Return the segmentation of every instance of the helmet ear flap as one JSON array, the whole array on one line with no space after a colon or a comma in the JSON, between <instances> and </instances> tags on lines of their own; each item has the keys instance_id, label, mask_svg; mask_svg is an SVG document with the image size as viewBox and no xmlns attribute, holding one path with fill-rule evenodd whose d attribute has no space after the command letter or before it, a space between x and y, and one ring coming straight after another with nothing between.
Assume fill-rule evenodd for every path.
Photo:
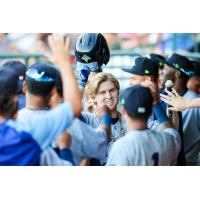
<instances>
[{"instance_id":1,"label":"helmet ear flap","mask_svg":"<svg viewBox=\"0 0 200 200\"><path fill-rule=\"evenodd\" d=\"M101 33L99 33L100 39L101 37L101 42L103 50L104 57L103 55L104 59L103 60L103 64L105 64L105 65L109 62L110 58L110 53L107 43L106 39L104 37Z\"/></svg>"}]
</instances>

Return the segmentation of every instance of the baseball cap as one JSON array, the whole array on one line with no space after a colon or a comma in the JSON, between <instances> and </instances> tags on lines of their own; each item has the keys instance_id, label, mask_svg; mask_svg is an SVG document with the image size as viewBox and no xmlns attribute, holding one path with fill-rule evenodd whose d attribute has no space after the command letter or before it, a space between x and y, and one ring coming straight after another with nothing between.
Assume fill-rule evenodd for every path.
<instances>
[{"instance_id":1,"label":"baseball cap","mask_svg":"<svg viewBox=\"0 0 200 200\"><path fill-rule=\"evenodd\" d=\"M26 72L27 68L25 64L18 60L15 60L10 59L6 60L1 63L1 67L4 68L10 68L14 70L18 77L18 91L17 91L18 93L22 92L23 84L24 79L25 81Z\"/></svg>"},{"instance_id":2,"label":"baseball cap","mask_svg":"<svg viewBox=\"0 0 200 200\"><path fill-rule=\"evenodd\" d=\"M144 87L140 85L136 85L128 88L123 92L120 98L120 101L121 103L125 108L128 114L132 116L146 119L148 118L152 111L153 98L151 92L149 88Z\"/></svg>"},{"instance_id":3,"label":"baseball cap","mask_svg":"<svg viewBox=\"0 0 200 200\"><path fill-rule=\"evenodd\" d=\"M52 85L50 84L55 84L56 81L57 71L55 67L49 64L45 63L38 63L30 66L26 73L26 80L31 81L39 82L39 83L43 84L47 84Z\"/></svg>"},{"instance_id":4,"label":"baseball cap","mask_svg":"<svg viewBox=\"0 0 200 200\"><path fill-rule=\"evenodd\" d=\"M153 61L157 63L160 69L163 69L164 68L165 58L164 56L157 54L152 54L154 53L147 55L147 59L148 58Z\"/></svg>"},{"instance_id":5,"label":"baseball cap","mask_svg":"<svg viewBox=\"0 0 200 200\"><path fill-rule=\"evenodd\" d=\"M13 95L17 94L18 77L16 73L13 69L7 68L1 68L0 71L0 95Z\"/></svg>"},{"instance_id":6,"label":"baseball cap","mask_svg":"<svg viewBox=\"0 0 200 200\"><path fill-rule=\"evenodd\" d=\"M133 74L144 76L157 76L158 74L158 64L154 62L150 59L146 57L139 57L135 59L135 64L130 68L122 68L123 71Z\"/></svg>"},{"instance_id":7,"label":"baseball cap","mask_svg":"<svg viewBox=\"0 0 200 200\"><path fill-rule=\"evenodd\" d=\"M169 66L177 70L178 70L189 77L194 75L194 70L192 62L186 57L175 53L171 55L166 58L165 63Z\"/></svg>"},{"instance_id":8,"label":"baseball cap","mask_svg":"<svg viewBox=\"0 0 200 200\"><path fill-rule=\"evenodd\" d=\"M51 65L44 63L36 63L38 64L34 64L27 70L26 75L26 79L27 87L29 92L34 95L43 96L43 97L49 95L55 85L56 80L57 72L56 68L55 68Z\"/></svg>"}]
</instances>

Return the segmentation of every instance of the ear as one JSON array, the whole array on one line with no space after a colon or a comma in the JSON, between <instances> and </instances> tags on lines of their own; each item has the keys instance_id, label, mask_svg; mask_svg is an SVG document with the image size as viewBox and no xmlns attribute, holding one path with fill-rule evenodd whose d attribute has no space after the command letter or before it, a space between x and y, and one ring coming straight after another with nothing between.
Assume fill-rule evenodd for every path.
<instances>
[{"instance_id":1,"label":"ear","mask_svg":"<svg viewBox=\"0 0 200 200\"><path fill-rule=\"evenodd\" d=\"M127 115L127 112L124 106L122 106L121 109L121 114L123 115Z\"/></svg>"},{"instance_id":2,"label":"ear","mask_svg":"<svg viewBox=\"0 0 200 200\"><path fill-rule=\"evenodd\" d=\"M178 78L180 77L181 73L179 70L176 70L175 73L175 77Z\"/></svg>"},{"instance_id":3,"label":"ear","mask_svg":"<svg viewBox=\"0 0 200 200\"><path fill-rule=\"evenodd\" d=\"M53 87L53 88L50 94L50 97L54 96L56 93L56 87Z\"/></svg>"},{"instance_id":4,"label":"ear","mask_svg":"<svg viewBox=\"0 0 200 200\"><path fill-rule=\"evenodd\" d=\"M26 81L23 81L22 93L23 92L25 94L27 90L27 85Z\"/></svg>"},{"instance_id":5,"label":"ear","mask_svg":"<svg viewBox=\"0 0 200 200\"><path fill-rule=\"evenodd\" d=\"M153 81L152 80L151 76L146 76L145 79L149 81Z\"/></svg>"}]
</instances>

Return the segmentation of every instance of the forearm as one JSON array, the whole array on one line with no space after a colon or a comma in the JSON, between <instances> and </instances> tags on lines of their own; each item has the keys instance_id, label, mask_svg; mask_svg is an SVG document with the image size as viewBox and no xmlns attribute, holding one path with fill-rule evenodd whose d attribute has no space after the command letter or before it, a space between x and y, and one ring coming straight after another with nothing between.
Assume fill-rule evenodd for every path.
<instances>
[{"instance_id":1,"label":"forearm","mask_svg":"<svg viewBox=\"0 0 200 200\"><path fill-rule=\"evenodd\" d=\"M63 83L63 91L64 101L67 101L71 103L73 107L75 116L79 115L82 109L81 94L81 93L77 84L77 82L72 68L69 62L63 62L59 64L63 66L64 67L60 67L60 70Z\"/></svg>"},{"instance_id":2,"label":"forearm","mask_svg":"<svg viewBox=\"0 0 200 200\"><path fill-rule=\"evenodd\" d=\"M189 107L191 108L200 107L200 98L197 98L193 99L188 99Z\"/></svg>"}]
</instances>

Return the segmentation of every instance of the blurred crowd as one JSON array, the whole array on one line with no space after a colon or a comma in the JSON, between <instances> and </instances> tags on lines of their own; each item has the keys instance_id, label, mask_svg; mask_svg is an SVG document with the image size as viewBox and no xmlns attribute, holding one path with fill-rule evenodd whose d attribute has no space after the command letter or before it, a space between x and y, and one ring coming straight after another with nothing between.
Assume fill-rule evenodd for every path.
<instances>
[{"instance_id":1,"label":"blurred crowd","mask_svg":"<svg viewBox=\"0 0 200 200\"><path fill-rule=\"evenodd\" d=\"M175 33L177 34L169 33L137 33L103 33L104 37L106 38L108 45L111 50L134 50L139 52L142 51L148 53L155 53L168 54L174 51L198 52L200 50L199 46L200 38L200 34L184 33ZM36 53L40 52L41 53L48 53L49 49L47 38L51 33L0 33L0 53L11 52ZM77 37L81 34L77 33L73 33L69 34L64 34L71 37L71 48L73 50Z\"/></svg>"}]
</instances>

